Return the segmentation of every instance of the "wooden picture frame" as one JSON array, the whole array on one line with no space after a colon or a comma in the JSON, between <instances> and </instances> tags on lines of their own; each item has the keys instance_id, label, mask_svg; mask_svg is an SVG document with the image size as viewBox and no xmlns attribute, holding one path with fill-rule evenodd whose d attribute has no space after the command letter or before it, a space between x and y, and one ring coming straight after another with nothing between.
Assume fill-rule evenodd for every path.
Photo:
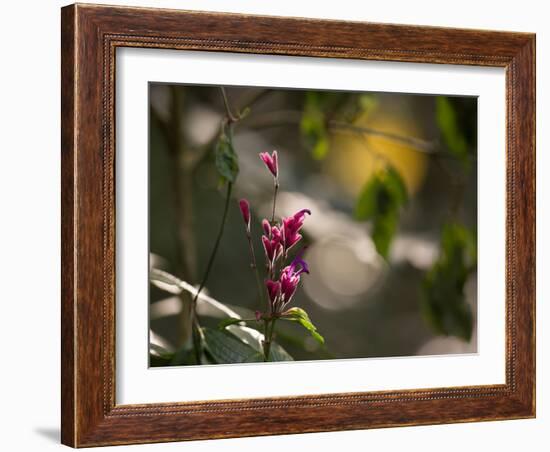
<instances>
[{"instance_id":1,"label":"wooden picture frame","mask_svg":"<svg viewBox=\"0 0 550 452\"><path fill-rule=\"evenodd\" d=\"M535 38L534 34L225 14L75 4L62 8L62 415L62 443L77 447L328 431L425 424L526 418L535 417ZM447 64L503 67L506 71L506 384L499 385L315 395L307 396L134 405L115 405L115 96L115 50L120 47L137 47Z\"/></svg>"}]
</instances>

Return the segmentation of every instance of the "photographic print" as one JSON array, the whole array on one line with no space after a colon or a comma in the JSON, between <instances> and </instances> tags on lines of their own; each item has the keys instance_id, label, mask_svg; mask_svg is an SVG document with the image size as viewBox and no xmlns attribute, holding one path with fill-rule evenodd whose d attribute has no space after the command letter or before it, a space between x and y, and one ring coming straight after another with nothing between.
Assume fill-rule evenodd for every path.
<instances>
[{"instance_id":1,"label":"photographic print","mask_svg":"<svg viewBox=\"0 0 550 452\"><path fill-rule=\"evenodd\" d=\"M149 359L150 367L459 354L476 352L477 260L477 97L432 95L149 83Z\"/></svg>"},{"instance_id":2,"label":"photographic print","mask_svg":"<svg viewBox=\"0 0 550 452\"><path fill-rule=\"evenodd\" d=\"M62 106L61 437L65 445L83 447L526 418L535 416L535 37L528 33L353 22L76 4L62 8Z\"/></svg>"}]
</instances>

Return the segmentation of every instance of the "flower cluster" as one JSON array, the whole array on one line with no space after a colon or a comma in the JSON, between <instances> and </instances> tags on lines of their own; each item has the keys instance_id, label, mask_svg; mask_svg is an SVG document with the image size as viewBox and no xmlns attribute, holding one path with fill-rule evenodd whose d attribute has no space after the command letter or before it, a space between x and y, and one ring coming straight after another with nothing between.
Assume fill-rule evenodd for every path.
<instances>
[{"instance_id":1,"label":"flower cluster","mask_svg":"<svg viewBox=\"0 0 550 452\"><path fill-rule=\"evenodd\" d=\"M267 277L264 282L268 300L268 315L272 317L283 313L286 307L296 292L302 273L309 273L308 265L302 258L305 248L299 251L291 262L286 265L290 250L294 248L302 238L301 232L306 216L311 214L310 209L302 209L291 216L283 218L280 222L276 222L274 213L271 222L263 218L262 225L262 242L265 256ZM273 204L273 211L275 213L276 193L278 186L278 156L276 150L271 155L266 152L259 154L262 160L274 179L275 193ZM249 239L250 237L250 209L248 201L242 199L239 204ZM262 314L258 312L257 317L261 318Z\"/></svg>"},{"instance_id":2,"label":"flower cluster","mask_svg":"<svg viewBox=\"0 0 550 452\"><path fill-rule=\"evenodd\" d=\"M291 263L283 268L280 272L278 280L268 279L265 282L269 298L271 313L276 314L283 312L285 308L290 302L297 289L300 282L300 275L303 273L310 273L306 263L301 257L302 252L300 255L296 256Z\"/></svg>"},{"instance_id":3,"label":"flower cluster","mask_svg":"<svg viewBox=\"0 0 550 452\"><path fill-rule=\"evenodd\" d=\"M289 265L282 267L288 256L288 252L302 237L299 233L304 221L305 215L310 210L304 209L291 216L282 220L282 225L276 224L272 226L264 219L262 223L264 234L262 238L266 260L267 271L268 277L265 282L269 298L271 314L282 312L291 300L300 281L300 274L310 272L306 263L302 258L303 248ZM279 274L276 270L281 267Z\"/></svg>"}]
</instances>

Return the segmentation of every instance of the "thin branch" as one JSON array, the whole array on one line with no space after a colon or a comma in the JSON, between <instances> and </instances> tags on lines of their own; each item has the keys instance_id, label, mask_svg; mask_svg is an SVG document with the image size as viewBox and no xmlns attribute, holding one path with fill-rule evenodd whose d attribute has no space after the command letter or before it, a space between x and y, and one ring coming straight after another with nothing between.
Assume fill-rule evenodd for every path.
<instances>
[{"instance_id":1,"label":"thin branch","mask_svg":"<svg viewBox=\"0 0 550 452\"><path fill-rule=\"evenodd\" d=\"M359 133L355 136L365 143L365 149L374 157L379 160L383 162L385 166L392 165L392 163L386 155L382 153L375 149L374 148L371 143L368 142L367 137L364 133Z\"/></svg>"},{"instance_id":2,"label":"thin branch","mask_svg":"<svg viewBox=\"0 0 550 452\"><path fill-rule=\"evenodd\" d=\"M247 231L247 239L251 256L251 268L255 276L260 304L260 308L264 303L264 292L262 287L261 280L258 267L251 235L249 231Z\"/></svg>"},{"instance_id":3,"label":"thin branch","mask_svg":"<svg viewBox=\"0 0 550 452\"><path fill-rule=\"evenodd\" d=\"M215 243L209 258L205 272L196 294L195 295L192 304L194 308L196 301L207 281L217 253L223 234L227 217L231 196L232 189L233 185L232 182L228 182L224 208L220 225ZM223 98L227 114L227 119L231 122L233 117L229 105L224 87L220 85L220 90ZM195 313L192 314L196 317Z\"/></svg>"},{"instance_id":4,"label":"thin branch","mask_svg":"<svg viewBox=\"0 0 550 452\"><path fill-rule=\"evenodd\" d=\"M271 225L275 224L276 203L277 199L277 195L279 187L278 179L276 177L274 181L274 186L273 201L272 212Z\"/></svg>"},{"instance_id":5,"label":"thin branch","mask_svg":"<svg viewBox=\"0 0 550 452\"><path fill-rule=\"evenodd\" d=\"M336 131L348 131L354 133L381 137L407 145L417 151L429 154L434 154L438 153L437 148L437 143L423 140L412 137L403 136L398 134L382 131L368 127L355 125L337 121L329 121L329 128Z\"/></svg>"},{"instance_id":6,"label":"thin branch","mask_svg":"<svg viewBox=\"0 0 550 452\"><path fill-rule=\"evenodd\" d=\"M204 275L191 304L191 314L193 325L193 339L195 355L198 364L199 362L200 364L202 343L204 338L199 324L196 312L196 302L207 281L215 259L224 230L231 196L232 187L232 183L228 181L225 204L221 222L217 237L208 262Z\"/></svg>"},{"instance_id":7,"label":"thin branch","mask_svg":"<svg viewBox=\"0 0 550 452\"><path fill-rule=\"evenodd\" d=\"M241 96L240 102L238 102L237 108L239 112L243 112L247 109L249 109L263 98L268 95L274 92L272 89L258 89L260 90L253 91L252 95L245 95Z\"/></svg>"},{"instance_id":8,"label":"thin branch","mask_svg":"<svg viewBox=\"0 0 550 452\"><path fill-rule=\"evenodd\" d=\"M232 123L238 121L238 117L234 116L230 108L226 91L224 87L220 85L220 89L222 96L223 100L226 111L228 122Z\"/></svg>"},{"instance_id":9,"label":"thin branch","mask_svg":"<svg viewBox=\"0 0 550 452\"><path fill-rule=\"evenodd\" d=\"M217 237L208 262L204 275L195 295L193 299L193 303L194 305L206 283L215 259L223 234L227 217L231 196L232 187L232 183L228 181L227 188L226 197L221 221Z\"/></svg>"},{"instance_id":10,"label":"thin branch","mask_svg":"<svg viewBox=\"0 0 550 452\"><path fill-rule=\"evenodd\" d=\"M300 123L302 116L302 112L295 110L280 110L278 111L266 112L261 114L251 115L247 117L242 121L242 125L252 129L257 129L288 126L295 126Z\"/></svg>"},{"instance_id":11,"label":"thin branch","mask_svg":"<svg viewBox=\"0 0 550 452\"><path fill-rule=\"evenodd\" d=\"M426 141L424 140L383 131L369 127L355 125L331 119L328 123L329 130L336 132L349 132L364 135L377 136L381 137L410 146L414 150L428 154L438 154L438 143L434 141ZM257 129L272 127L280 127L299 124L302 117L302 113L295 110L285 110L266 113L260 116L251 117L243 122L248 128Z\"/></svg>"}]
</instances>

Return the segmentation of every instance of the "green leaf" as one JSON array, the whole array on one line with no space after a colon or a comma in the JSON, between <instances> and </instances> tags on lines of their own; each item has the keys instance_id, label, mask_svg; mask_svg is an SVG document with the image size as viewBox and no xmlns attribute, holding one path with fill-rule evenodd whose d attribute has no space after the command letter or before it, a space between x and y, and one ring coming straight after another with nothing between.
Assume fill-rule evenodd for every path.
<instances>
[{"instance_id":1,"label":"green leaf","mask_svg":"<svg viewBox=\"0 0 550 452\"><path fill-rule=\"evenodd\" d=\"M262 344L264 339L264 335L256 329L241 325L234 324L227 327L226 331L227 331L235 336L240 340L246 344L253 348L258 352L262 352L263 348Z\"/></svg>"},{"instance_id":2,"label":"green leaf","mask_svg":"<svg viewBox=\"0 0 550 452\"><path fill-rule=\"evenodd\" d=\"M298 322L301 326L305 328L318 343L323 344L325 343L323 336L320 335L314 325L311 321L306 311L297 307L294 307L284 312L280 319Z\"/></svg>"},{"instance_id":3,"label":"green leaf","mask_svg":"<svg viewBox=\"0 0 550 452\"><path fill-rule=\"evenodd\" d=\"M333 100L331 93L325 93L313 91L307 91L305 97L304 109L300 124L300 129L307 146L311 149L312 157L317 160L321 160L325 158L329 149L329 139L326 122L325 109L326 105Z\"/></svg>"},{"instance_id":4,"label":"green leaf","mask_svg":"<svg viewBox=\"0 0 550 452\"><path fill-rule=\"evenodd\" d=\"M255 319L251 319L233 318L227 318L218 323L218 327L221 331L231 325L238 324L245 322L251 321L255 321Z\"/></svg>"},{"instance_id":5,"label":"green leaf","mask_svg":"<svg viewBox=\"0 0 550 452\"><path fill-rule=\"evenodd\" d=\"M193 348L188 345L186 345L177 350L173 356L169 364L175 366L188 365L194 365L198 364L196 358Z\"/></svg>"},{"instance_id":6,"label":"green leaf","mask_svg":"<svg viewBox=\"0 0 550 452\"><path fill-rule=\"evenodd\" d=\"M202 329L204 336L206 350L216 363L225 364L234 363L257 362L264 360L259 358L257 350L241 341L234 335L226 331L220 331L216 329L203 327Z\"/></svg>"},{"instance_id":7,"label":"green leaf","mask_svg":"<svg viewBox=\"0 0 550 452\"><path fill-rule=\"evenodd\" d=\"M227 331L239 338L241 341L255 349L257 353L254 358L254 361L264 361L263 346L264 335L260 332L252 328L234 324L227 327ZM272 341L270 352L270 361L293 361L293 358L281 345L274 341Z\"/></svg>"},{"instance_id":8,"label":"green leaf","mask_svg":"<svg viewBox=\"0 0 550 452\"><path fill-rule=\"evenodd\" d=\"M159 269L153 268L150 271L150 280L153 285L163 290L176 295L180 295L184 290L194 296L197 292L197 288L189 283L182 280L169 273ZM197 299L197 309L199 314L212 317L223 318L228 316L231 318L239 318L239 314L229 305L220 302L202 292Z\"/></svg>"},{"instance_id":9,"label":"green leaf","mask_svg":"<svg viewBox=\"0 0 550 452\"><path fill-rule=\"evenodd\" d=\"M459 224L449 224L444 226L441 236L441 250L439 258L432 268L425 276L422 287L422 311L425 318L434 331L438 334L455 336L467 341L471 339L473 327L473 315L470 307L465 300L464 287L469 276L476 268L476 240L474 234Z\"/></svg>"},{"instance_id":10,"label":"green leaf","mask_svg":"<svg viewBox=\"0 0 550 452\"><path fill-rule=\"evenodd\" d=\"M176 277L169 273L155 268L150 269L150 282L159 289L163 290L172 294L179 295L183 290L181 286L182 281Z\"/></svg>"},{"instance_id":11,"label":"green leaf","mask_svg":"<svg viewBox=\"0 0 550 452\"><path fill-rule=\"evenodd\" d=\"M272 342L270 350L270 357L269 362L277 362L292 361L294 360L292 356L278 344L276 342ZM263 352L257 352L252 361L248 362L255 362L264 361L264 357Z\"/></svg>"},{"instance_id":12,"label":"green leaf","mask_svg":"<svg viewBox=\"0 0 550 452\"><path fill-rule=\"evenodd\" d=\"M382 257L387 258L389 254L390 246L396 231L399 218L398 211L392 209L384 214L376 216L372 231L372 238L377 251Z\"/></svg>"},{"instance_id":13,"label":"green leaf","mask_svg":"<svg viewBox=\"0 0 550 452\"><path fill-rule=\"evenodd\" d=\"M356 203L354 215L356 219L360 221L370 220L373 222L372 237L379 254L385 258L387 258L392 239L396 231L401 207L405 205L408 201L408 193L403 180L399 173L392 167L388 165L385 169L376 173L367 182L363 188Z\"/></svg>"},{"instance_id":14,"label":"green leaf","mask_svg":"<svg viewBox=\"0 0 550 452\"><path fill-rule=\"evenodd\" d=\"M151 330L150 329L149 336L149 358L150 366L155 367L168 365L172 359L174 355L173 347L162 337Z\"/></svg>"},{"instance_id":15,"label":"green leaf","mask_svg":"<svg viewBox=\"0 0 550 452\"><path fill-rule=\"evenodd\" d=\"M457 113L450 99L444 96L438 96L436 99L436 119L443 139L450 152L467 168L469 168L470 162L470 157L468 153L468 144L465 135L460 126Z\"/></svg>"},{"instance_id":16,"label":"green leaf","mask_svg":"<svg viewBox=\"0 0 550 452\"><path fill-rule=\"evenodd\" d=\"M383 188L379 178L377 177L371 177L364 186L356 202L354 214L355 219L361 221L371 219L375 216L377 209L378 194Z\"/></svg>"},{"instance_id":17,"label":"green leaf","mask_svg":"<svg viewBox=\"0 0 550 452\"><path fill-rule=\"evenodd\" d=\"M264 358L262 348L263 335L254 329L237 325L230 325L227 330L221 331L209 328L202 328L204 334L206 350L215 362L221 364L259 362L263 362ZM278 344L272 341L270 353L270 361L291 361L294 359Z\"/></svg>"},{"instance_id":18,"label":"green leaf","mask_svg":"<svg viewBox=\"0 0 550 452\"><path fill-rule=\"evenodd\" d=\"M312 155L315 160L323 160L328 153L329 149L329 139L327 134L320 134L315 145L312 150Z\"/></svg>"},{"instance_id":19,"label":"green leaf","mask_svg":"<svg viewBox=\"0 0 550 452\"><path fill-rule=\"evenodd\" d=\"M273 362L290 361L294 360L292 356L279 344L276 342L272 342L270 350L270 357L269 361ZM262 356L263 359L263 353Z\"/></svg>"},{"instance_id":20,"label":"green leaf","mask_svg":"<svg viewBox=\"0 0 550 452\"><path fill-rule=\"evenodd\" d=\"M251 111L250 107L245 107L238 115L240 120L241 120L247 117L251 112Z\"/></svg>"},{"instance_id":21,"label":"green leaf","mask_svg":"<svg viewBox=\"0 0 550 452\"><path fill-rule=\"evenodd\" d=\"M408 201L408 194L407 189L403 180L400 174L392 167L389 165L386 169L385 178L384 177L385 184L388 190L392 195L393 199L398 203L402 205L406 204Z\"/></svg>"},{"instance_id":22,"label":"green leaf","mask_svg":"<svg viewBox=\"0 0 550 452\"><path fill-rule=\"evenodd\" d=\"M215 164L218 171L222 178L227 181L233 183L235 182L239 171L238 157L233 147L231 140L225 132L222 132L215 148Z\"/></svg>"},{"instance_id":23,"label":"green leaf","mask_svg":"<svg viewBox=\"0 0 550 452\"><path fill-rule=\"evenodd\" d=\"M149 349L149 356L150 366L153 367L164 366L168 365L171 361L174 355L174 353L167 350L158 344L151 343Z\"/></svg>"},{"instance_id":24,"label":"green leaf","mask_svg":"<svg viewBox=\"0 0 550 452\"><path fill-rule=\"evenodd\" d=\"M389 166L383 170L376 173L369 179L363 188L356 203L354 215L357 220L368 220L373 219L381 214L383 215L404 205L408 202L408 193L403 180L399 173L393 167Z\"/></svg>"},{"instance_id":25,"label":"green leaf","mask_svg":"<svg viewBox=\"0 0 550 452\"><path fill-rule=\"evenodd\" d=\"M370 114L374 110L375 110L378 105L378 100L373 94L369 93L363 93L358 96L357 102L358 108L362 114Z\"/></svg>"}]
</instances>

